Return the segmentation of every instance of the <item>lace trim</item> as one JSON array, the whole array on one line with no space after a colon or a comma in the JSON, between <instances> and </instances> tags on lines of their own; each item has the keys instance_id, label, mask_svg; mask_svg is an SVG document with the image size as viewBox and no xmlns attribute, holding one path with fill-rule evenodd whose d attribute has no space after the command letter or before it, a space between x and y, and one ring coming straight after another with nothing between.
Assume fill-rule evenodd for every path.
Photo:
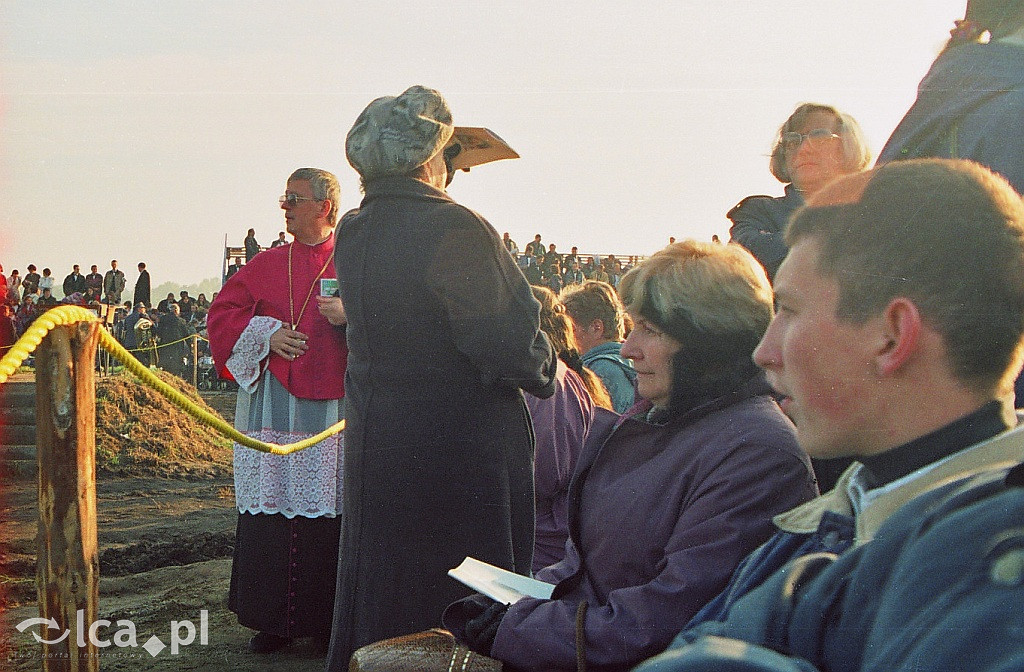
<instances>
[{"instance_id":1,"label":"lace trim","mask_svg":"<svg viewBox=\"0 0 1024 672\"><path fill-rule=\"evenodd\" d=\"M265 316L257 316L252 318L234 346L225 366L242 389L251 394L255 391L258 382L266 365L266 359L270 352L270 338L283 324L279 319Z\"/></svg>"},{"instance_id":2,"label":"lace trim","mask_svg":"<svg viewBox=\"0 0 1024 672\"><path fill-rule=\"evenodd\" d=\"M344 431L307 449L288 455L274 455L260 452L234 444L234 473L236 504L240 513L281 514L288 518L299 516L310 518L325 516L332 517L340 514L342 499L342 476L344 437ZM313 434L264 429L246 434L261 441L282 444L295 442Z\"/></svg>"}]
</instances>

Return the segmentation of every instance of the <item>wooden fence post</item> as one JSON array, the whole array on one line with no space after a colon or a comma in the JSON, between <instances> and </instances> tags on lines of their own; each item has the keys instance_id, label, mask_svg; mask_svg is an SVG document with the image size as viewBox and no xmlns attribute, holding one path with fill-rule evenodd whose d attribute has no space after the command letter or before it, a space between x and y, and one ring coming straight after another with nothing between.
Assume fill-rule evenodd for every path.
<instances>
[{"instance_id":1,"label":"wooden fence post","mask_svg":"<svg viewBox=\"0 0 1024 672\"><path fill-rule=\"evenodd\" d=\"M91 322L57 327L44 338L36 353L36 403L39 515L37 586L40 618L55 621L57 628L40 626L41 637L49 643L42 643L42 671L95 672L99 670L98 649L90 640L88 628L97 618L99 573L96 515L95 458L95 392L94 371L100 324ZM68 635L59 641L54 641L67 631Z\"/></svg>"}]
</instances>

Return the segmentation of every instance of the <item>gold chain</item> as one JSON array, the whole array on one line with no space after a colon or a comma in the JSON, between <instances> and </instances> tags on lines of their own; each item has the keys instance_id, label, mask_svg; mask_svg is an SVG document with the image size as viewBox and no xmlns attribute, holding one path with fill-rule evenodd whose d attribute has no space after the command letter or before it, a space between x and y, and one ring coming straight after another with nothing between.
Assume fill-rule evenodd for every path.
<instances>
[{"instance_id":1,"label":"gold chain","mask_svg":"<svg viewBox=\"0 0 1024 672\"><path fill-rule=\"evenodd\" d=\"M292 251L296 242L294 242L289 246L288 255L289 304L291 330L295 331L305 311L312 294L313 290L320 279L333 259L333 255L328 255L326 262L318 274L314 279L308 292L299 314L297 320L294 315L293 290L292 263Z\"/></svg>"}]
</instances>

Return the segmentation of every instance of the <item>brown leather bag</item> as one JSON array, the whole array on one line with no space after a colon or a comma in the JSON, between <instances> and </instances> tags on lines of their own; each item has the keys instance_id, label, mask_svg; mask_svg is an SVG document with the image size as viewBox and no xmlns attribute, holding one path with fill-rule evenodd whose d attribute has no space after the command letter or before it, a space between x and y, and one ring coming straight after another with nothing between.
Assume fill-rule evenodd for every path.
<instances>
[{"instance_id":1,"label":"brown leather bag","mask_svg":"<svg viewBox=\"0 0 1024 672\"><path fill-rule=\"evenodd\" d=\"M458 643L450 632L442 629L432 629L427 631L380 641L360 648L353 653L349 665L349 672L502 672L502 662L479 654Z\"/></svg>"}]
</instances>

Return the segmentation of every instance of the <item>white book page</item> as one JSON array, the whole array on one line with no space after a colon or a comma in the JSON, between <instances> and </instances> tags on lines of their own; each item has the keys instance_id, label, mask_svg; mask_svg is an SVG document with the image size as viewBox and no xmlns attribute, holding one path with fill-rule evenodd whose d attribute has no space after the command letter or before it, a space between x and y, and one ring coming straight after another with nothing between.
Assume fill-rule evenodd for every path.
<instances>
[{"instance_id":1,"label":"white book page","mask_svg":"<svg viewBox=\"0 0 1024 672\"><path fill-rule=\"evenodd\" d=\"M467 556L464 561L456 568L449 570L448 575L458 580L467 586L501 603L511 604L526 596L549 600L555 585L516 574Z\"/></svg>"}]
</instances>

